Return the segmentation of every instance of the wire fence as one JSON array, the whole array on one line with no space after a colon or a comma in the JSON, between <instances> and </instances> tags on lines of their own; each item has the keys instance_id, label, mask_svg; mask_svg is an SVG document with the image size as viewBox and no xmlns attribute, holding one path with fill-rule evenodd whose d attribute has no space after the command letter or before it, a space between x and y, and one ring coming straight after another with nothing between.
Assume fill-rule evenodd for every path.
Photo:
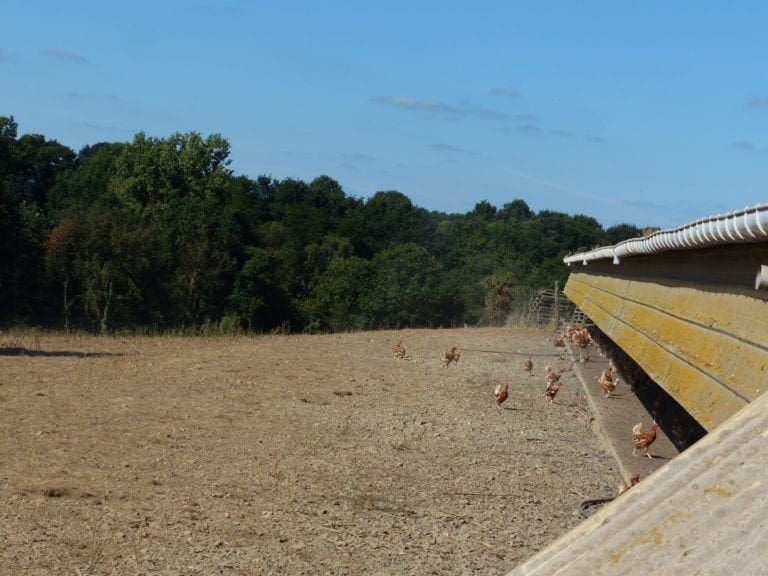
<instances>
[{"instance_id":1,"label":"wire fence","mask_svg":"<svg viewBox=\"0 0 768 576\"><path fill-rule=\"evenodd\" d=\"M587 324L589 320L585 313L569 300L565 296L560 289L559 284L556 282L553 288L544 288L537 290L530 295L527 307L528 323L540 326L548 325L557 326L564 322L574 324Z\"/></svg>"}]
</instances>

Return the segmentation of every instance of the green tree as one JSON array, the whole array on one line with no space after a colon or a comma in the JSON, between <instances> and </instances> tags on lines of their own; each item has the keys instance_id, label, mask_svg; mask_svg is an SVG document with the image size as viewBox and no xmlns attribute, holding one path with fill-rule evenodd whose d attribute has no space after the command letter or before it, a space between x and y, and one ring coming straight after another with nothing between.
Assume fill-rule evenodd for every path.
<instances>
[{"instance_id":1,"label":"green tree","mask_svg":"<svg viewBox=\"0 0 768 576\"><path fill-rule=\"evenodd\" d=\"M486 200L482 200L481 202L477 202L471 214L475 215L485 221L491 221L496 217L497 211L496 207L491 204Z\"/></svg>"},{"instance_id":2,"label":"green tree","mask_svg":"<svg viewBox=\"0 0 768 576\"><path fill-rule=\"evenodd\" d=\"M532 218L534 214L525 201L517 199L509 203L505 203L497 215L501 219L508 222L518 222Z\"/></svg>"},{"instance_id":3,"label":"green tree","mask_svg":"<svg viewBox=\"0 0 768 576\"><path fill-rule=\"evenodd\" d=\"M48 308L48 297L44 261L44 242L48 229L45 211L46 191L54 181L58 172L70 165L74 158L74 152L54 141L50 141L39 135L24 135L18 138L18 126L12 117L0 117L0 309L4 315L32 320L45 316Z\"/></svg>"},{"instance_id":4,"label":"green tree","mask_svg":"<svg viewBox=\"0 0 768 576\"><path fill-rule=\"evenodd\" d=\"M641 237L643 233L642 229L634 225L624 223L609 227L605 233L607 245L614 245L626 239Z\"/></svg>"},{"instance_id":5,"label":"green tree","mask_svg":"<svg viewBox=\"0 0 768 576\"><path fill-rule=\"evenodd\" d=\"M440 275L442 271L439 261L424 248L413 242L400 245L394 245L378 253L371 262L372 277L363 301L364 312L373 320L373 326L380 328L400 328L408 326L435 326L441 324L444 319L441 314L441 303L435 301L435 297L438 292Z\"/></svg>"},{"instance_id":6,"label":"green tree","mask_svg":"<svg viewBox=\"0 0 768 576\"><path fill-rule=\"evenodd\" d=\"M424 245L430 243L434 233L432 220L426 210L418 208L402 193L394 191L378 192L363 205L358 205L347 213L346 217L340 225L340 232L351 240L358 254L366 258L370 258L392 244L417 243Z\"/></svg>"},{"instance_id":7,"label":"green tree","mask_svg":"<svg viewBox=\"0 0 768 576\"><path fill-rule=\"evenodd\" d=\"M14 153L16 166L13 183L18 199L25 202L32 202L41 209L45 207L48 191L54 183L59 173L73 165L76 157L73 151L53 140L47 140L43 135L27 134L19 138L16 143Z\"/></svg>"},{"instance_id":8,"label":"green tree","mask_svg":"<svg viewBox=\"0 0 768 576\"><path fill-rule=\"evenodd\" d=\"M327 270L334 258L349 258L353 253L353 247L348 239L334 234L327 234L318 240L307 245L304 249L303 262L305 270L303 275L307 280L307 291L311 291L318 278Z\"/></svg>"},{"instance_id":9,"label":"green tree","mask_svg":"<svg viewBox=\"0 0 768 576\"><path fill-rule=\"evenodd\" d=\"M233 290L229 298L231 308L240 319L248 330L262 331L271 329L282 323L289 314L289 307L288 296L282 289L279 279L274 273L277 263L269 251L261 248L249 247L246 251L247 259L244 265L235 278Z\"/></svg>"},{"instance_id":10,"label":"green tree","mask_svg":"<svg viewBox=\"0 0 768 576\"><path fill-rule=\"evenodd\" d=\"M199 197L182 197L167 201L165 206L156 208L154 220L165 273L161 287L164 291L170 313L166 317L173 322L195 326L207 320L216 320L222 317L226 308L225 304L237 271L237 256L240 249L239 240L239 228L228 206L220 203L213 198Z\"/></svg>"},{"instance_id":11,"label":"green tree","mask_svg":"<svg viewBox=\"0 0 768 576\"><path fill-rule=\"evenodd\" d=\"M198 133L192 132L187 134L177 133L166 139L151 138L142 133L137 134L131 144L125 147L117 160L111 187L118 199L126 206L137 211L150 211L175 199L186 197L199 197L222 199L218 196L227 190L231 172L226 168L229 163L229 143L217 133L204 138Z\"/></svg>"},{"instance_id":12,"label":"green tree","mask_svg":"<svg viewBox=\"0 0 768 576\"><path fill-rule=\"evenodd\" d=\"M62 289L62 312L64 329L69 332L70 322L70 315L73 302L72 297L72 281L74 277L74 267L77 256L77 238L76 221L72 218L65 218L58 223L49 234L46 243L46 268L51 278L60 284Z\"/></svg>"},{"instance_id":13,"label":"green tree","mask_svg":"<svg viewBox=\"0 0 768 576\"><path fill-rule=\"evenodd\" d=\"M53 222L70 214L87 210L94 205L111 206L117 205L117 200L110 187L116 168L117 160L127 145L123 143L101 143L84 147L78 154L75 162L60 172L54 183L47 191L47 213Z\"/></svg>"},{"instance_id":14,"label":"green tree","mask_svg":"<svg viewBox=\"0 0 768 576\"><path fill-rule=\"evenodd\" d=\"M101 331L105 332L116 326L137 324L141 319L139 315L145 304L142 288L154 268L152 258L155 253L152 237L152 230L137 215L120 209L95 206L90 210L81 214L75 224L77 241L73 267L80 290L79 298L86 318Z\"/></svg>"},{"instance_id":15,"label":"green tree","mask_svg":"<svg viewBox=\"0 0 768 576\"><path fill-rule=\"evenodd\" d=\"M525 290L566 280L569 271L561 261L565 253L613 243L641 234L637 227L624 223L604 230L594 218L545 210L535 214L523 199L510 200L500 210L484 199L465 214L446 214L417 207L400 191L382 191L365 200L347 196L338 182L324 174L308 183L295 179L235 176L229 169L229 143L217 133L206 137L194 132L156 139L140 133L129 143L101 143L84 147L78 154L40 135L20 135L13 117L0 117L0 314L5 319L33 321L63 317L64 327L80 318L103 330L122 325L194 326L236 318L249 330L266 330L285 324L310 330L341 330L362 328L449 325L486 319L496 324L517 305Z\"/></svg>"},{"instance_id":16,"label":"green tree","mask_svg":"<svg viewBox=\"0 0 768 576\"><path fill-rule=\"evenodd\" d=\"M307 325L312 330L330 331L335 332L367 328L371 327L370 320L363 307L363 299L370 288L371 276L371 266L369 262L357 256L342 257L338 255L333 257L328 266L318 277L310 299L305 302L305 315L308 320Z\"/></svg>"}]
</instances>

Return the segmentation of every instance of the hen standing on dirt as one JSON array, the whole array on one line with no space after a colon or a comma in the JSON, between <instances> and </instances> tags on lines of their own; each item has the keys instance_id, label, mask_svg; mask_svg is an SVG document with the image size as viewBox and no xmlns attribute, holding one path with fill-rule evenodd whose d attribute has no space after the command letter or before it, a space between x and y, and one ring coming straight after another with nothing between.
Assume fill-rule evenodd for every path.
<instances>
[{"instance_id":1,"label":"hen standing on dirt","mask_svg":"<svg viewBox=\"0 0 768 576\"><path fill-rule=\"evenodd\" d=\"M557 381L549 383L546 389L545 394L549 399L549 404L553 403L556 396L562 384Z\"/></svg>"},{"instance_id":2,"label":"hen standing on dirt","mask_svg":"<svg viewBox=\"0 0 768 576\"><path fill-rule=\"evenodd\" d=\"M532 359L529 355L529 357L524 363L523 367L526 372L528 372L529 376L531 376L532 375L533 365Z\"/></svg>"},{"instance_id":3,"label":"hen standing on dirt","mask_svg":"<svg viewBox=\"0 0 768 576\"><path fill-rule=\"evenodd\" d=\"M546 371L545 378L547 386L551 384L560 380L563 371L557 373L553 372L551 366L547 366L545 369Z\"/></svg>"},{"instance_id":4,"label":"hen standing on dirt","mask_svg":"<svg viewBox=\"0 0 768 576\"><path fill-rule=\"evenodd\" d=\"M447 368L451 362L458 363L460 356L460 351L457 346L453 346L450 350L445 352L443 359L443 362Z\"/></svg>"},{"instance_id":5,"label":"hen standing on dirt","mask_svg":"<svg viewBox=\"0 0 768 576\"><path fill-rule=\"evenodd\" d=\"M508 396L508 392L509 384L507 383L502 388L502 384L498 384L495 389L495 400L497 405L501 410L501 404L507 400Z\"/></svg>"}]
</instances>

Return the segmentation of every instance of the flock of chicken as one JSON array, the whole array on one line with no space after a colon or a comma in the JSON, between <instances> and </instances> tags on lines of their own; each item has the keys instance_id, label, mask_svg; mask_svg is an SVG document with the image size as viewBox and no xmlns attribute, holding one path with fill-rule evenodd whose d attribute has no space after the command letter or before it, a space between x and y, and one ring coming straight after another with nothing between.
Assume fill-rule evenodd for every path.
<instances>
[{"instance_id":1,"label":"flock of chicken","mask_svg":"<svg viewBox=\"0 0 768 576\"><path fill-rule=\"evenodd\" d=\"M452 363L458 363L461 355L461 350L456 346L454 346L443 354L442 363L447 367ZM394 347L393 351L394 353L394 357L398 359L406 359L407 355L407 348L403 345L402 340L399 340Z\"/></svg>"},{"instance_id":2,"label":"flock of chicken","mask_svg":"<svg viewBox=\"0 0 768 576\"><path fill-rule=\"evenodd\" d=\"M566 333L557 333L553 339L553 344L557 347L565 347L566 339L580 351L578 361L584 363L589 361L589 352L588 348L594 344L592 337L586 328L576 325L568 326ZM633 456L640 450L649 458L654 458L648 448L654 443L659 427L654 420L651 430L645 430L642 423L635 425L632 430L632 438L634 447ZM595 379L602 390L605 398L615 398L623 395L615 394L615 389L621 381L614 373L616 369L612 361L609 361L609 366ZM550 405L554 402L559 390L562 386L561 375L571 368L562 368L556 373L551 366L546 366L544 375L545 385L545 395ZM509 383L496 385L494 392L495 402L500 411L502 404L509 398ZM457 364L462 354L457 346L453 346L443 354L442 362L446 368L452 363ZM629 486L624 481L620 482L618 491L619 495L638 483L640 477L639 473L635 473L631 478ZM398 359L406 359L406 348L400 339L394 347L394 357ZM534 364L530 355L523 363L523 369L529 376L533 376Z\"/></svg>"}]
</instances>

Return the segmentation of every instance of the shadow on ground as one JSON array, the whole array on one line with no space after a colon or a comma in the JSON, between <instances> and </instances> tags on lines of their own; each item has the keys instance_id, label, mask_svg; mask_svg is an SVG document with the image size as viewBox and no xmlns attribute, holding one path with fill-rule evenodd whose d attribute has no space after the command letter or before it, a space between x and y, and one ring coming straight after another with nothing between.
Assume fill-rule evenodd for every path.
<instances>
[{"instance_id":1,"label":"shadow on ground","mask_svg":"<svg viewBox=\"0 0 768 576\"><path fill-rule=\"evenodd\" d=\"M656 422L672 441L678 450L683 451L706 435L706 430L670 395L659 385L651 379L647 373L629 356L606 335L596 327L590 327L590 333L595 341L608 357L612 359L620 374L622 374L633 392Z\"/></svg>"},{"instance_id":2,"label":"shadow on ground","mask_svg":"<svg viewBox=\"0 0 768 576\"><path fill-rule=\"evenodd\" d=\"M0 347L0 356L19 356L42 357L70 357L93 358L116 356L123 356L119 353L91 352L67 351L63 350L57 351L47 351L31 349L23 347L14 346L12 347Z\"/></svg>"}]
</instances>

